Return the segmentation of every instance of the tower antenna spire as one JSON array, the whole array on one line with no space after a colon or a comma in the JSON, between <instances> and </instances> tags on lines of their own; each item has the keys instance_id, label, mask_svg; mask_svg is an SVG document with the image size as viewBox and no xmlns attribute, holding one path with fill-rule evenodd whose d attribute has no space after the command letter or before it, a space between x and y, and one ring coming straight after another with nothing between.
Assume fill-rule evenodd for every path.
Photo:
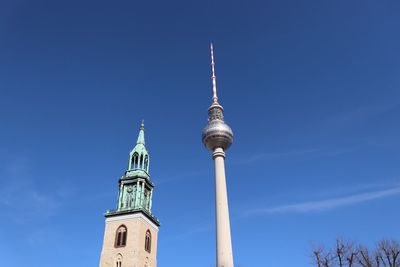
<instances>
[{"instance_id":1,"label":"tower antenna spire","mask_svg":"<svg viewBox=\"0 0 400 267\"><path fill-rule=\"evenodd\" d=\"M213 98L212 96L213 103L218 103L217 91L216 84L215 68L214 57L214 52L213 45L211 42L210 46L211 52L211 63L212 77L211 75L213 90Z\"/></svg>"}]
</instances>

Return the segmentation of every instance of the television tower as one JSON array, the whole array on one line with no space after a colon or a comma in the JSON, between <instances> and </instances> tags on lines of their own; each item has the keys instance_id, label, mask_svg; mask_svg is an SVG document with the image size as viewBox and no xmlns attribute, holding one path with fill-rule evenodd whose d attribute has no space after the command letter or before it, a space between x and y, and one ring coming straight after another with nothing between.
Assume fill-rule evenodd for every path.
<instances>
[{"instance_id":1,"label":"television tower","mask_svg":"<svg viewBox=\"0 0 400 267\"><path fill-rule=\"evenodd\" d=\"M227 190L226 186L225 165L225 151L229 148L233 141L233 133L231 129L224 121L223 108L218 102L216 82L213 45L211 43L211 63L212 77L211 75L213 94L211 106L208 109L208 125L203 129L202 136L202 141L207 148L212 152L212 157L214 161L215 169L215 194L216 216L216 267L234 267L233 260L230 225Z\"/></svg>"}]
</instances>

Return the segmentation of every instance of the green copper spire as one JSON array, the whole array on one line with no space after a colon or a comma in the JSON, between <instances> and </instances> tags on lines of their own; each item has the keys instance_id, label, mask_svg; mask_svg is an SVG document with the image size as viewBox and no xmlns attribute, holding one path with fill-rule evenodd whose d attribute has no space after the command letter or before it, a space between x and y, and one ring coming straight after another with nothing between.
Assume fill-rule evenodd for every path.
<instances>
[{"instance_id":1,"label":"green copper spire","mask_svg":"<svg viewBox=\"0 0 400 267\"><path fill-rule=\"evenodd\" d=\"M142 120L136 144L132 151L130 153L128 168L127 173L128 176L133 172L137 173L146 178L149 178L148 174L149 172L149 155L147 150L145 146L145 142L144 131L145 133L144 125L144 121Z\"/></svg>"},{"instance_id":2,"label":"green copper spire","mask_svg":"<svg viewBox=\"0 0 400 267\"><path fill-rule=\"evenodd\" d=\"M144 121L143 119L140 127L140 129L139 134L137 140L137 144L141 144L145 145L144 130Z\"/></svg>"},{"instance_id":3,"label":"green copper spire","mask_svg":"<svg viewBox=\"0 0 400 267\"><path fill-rule=\"evenodd\" d=\"M145 139L144 132L145 134L144 121L142 121L140 126L136 144L129 154L129 158L128 167L123 176L119 180L119 185L118 202L115 210L106 212L105 216L108 217L124 214L130 214L140 212L144 214L148 218L157 225L159 225L159 221L152 213L152 200L154 185L150 179L149 170L149 161L150 159L149 154L145 146Z\"/></svg>"}]
</instances>

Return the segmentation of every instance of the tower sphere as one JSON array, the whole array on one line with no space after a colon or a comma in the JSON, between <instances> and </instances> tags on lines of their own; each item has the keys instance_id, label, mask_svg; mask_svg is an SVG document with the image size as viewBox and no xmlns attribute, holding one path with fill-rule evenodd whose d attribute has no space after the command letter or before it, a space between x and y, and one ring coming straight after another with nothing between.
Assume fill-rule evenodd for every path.
<instances>
[{"instance_id":1,"label":"tower sphere","mask_svg":"<svg viewBox=\"0 0 400 267\"><path fill-rule=\"evenodd\" d=\"M221 148L225 150L228 149L233 142L233 134L232 130L229 125L226 124L223 120L219 119L213 119L208 122L207 126L203 129L202 134L202 141L205 146L211 151L213 151L217 148Z\"/></svg>"}]
</instances>

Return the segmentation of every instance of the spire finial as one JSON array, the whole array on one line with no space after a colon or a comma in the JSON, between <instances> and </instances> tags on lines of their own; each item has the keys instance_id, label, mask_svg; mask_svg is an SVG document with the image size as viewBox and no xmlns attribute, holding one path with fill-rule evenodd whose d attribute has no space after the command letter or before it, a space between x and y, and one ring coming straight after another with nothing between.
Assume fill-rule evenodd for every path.
<instances>
[{"instance_id":1,"label":"spire finial","mask_svg":"<svg viewBox=\"0 0 400 267\"><path fill-rule=\"evenodd\" d=\"M144 125L144 120L142 120L141 125L139 131L138 137L137 140L137 144L141 143L142 144L144 145L145 144L144 131L145 130Z\"/></svg>"},{"instance_id":2,"label":"spire finial","mask_svg":"<svg viewBox=\"0 0 400 267\"><path fill-rule=\"evenodd\" d=\"M214 52L213 45L211 42L210 46L211 52L211 63L212 77L211 75L213 90L213 98L212 96L213 103L218 103L217 91L216 86L215 66L214 59Z\"/></svg>"}]
</instances>

